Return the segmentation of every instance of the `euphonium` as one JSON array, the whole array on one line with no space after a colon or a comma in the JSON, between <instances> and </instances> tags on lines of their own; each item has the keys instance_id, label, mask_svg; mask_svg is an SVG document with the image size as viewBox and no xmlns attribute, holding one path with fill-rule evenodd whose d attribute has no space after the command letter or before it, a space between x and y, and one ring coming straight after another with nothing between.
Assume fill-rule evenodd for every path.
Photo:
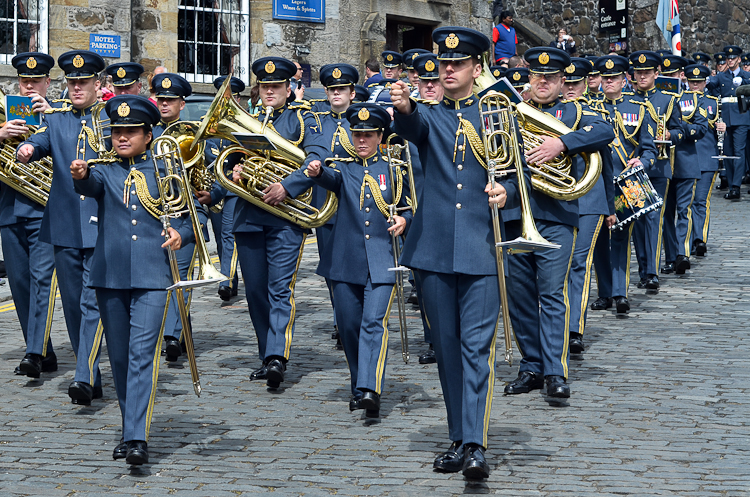
<instances>
[{"instance_id":1,"label":"euphonium","mask_svg":"<svg viewBox=\"0 0 750 497\"><path fill-rule=\"evenodd\" d=\"M32 200L42 205L46 205L51 186L53 170L51 158L46 157L34 162L22 163L16 160L17 147L31 134L36 132L37 126L29 126L30 134L5 140L0 149L0 181ZM0 103L0 122L5 122L5 110L2 103ZM0 102L4 100L4 93L0 90Z\"/></svg>"},{"instance_id":2,"label":"euphonium","mask_svg":"<svg viewBox=\"0 0 750 497\"><path fill-rule=\"evenodd\" d=\"M231 92L231 78L227 78L211 105L195 135L193 147L198 143L209 138L221 138L239 143L232 133L248 133L265 135L276 149L271 151L249 150L239 145L229 147L223 150L216 160L214 168L217 180L226 189L258 207L304 228L314 228L324 225L334 214L338 204L336 196L329 190L324 205L319 210L310 204L311 196L311 189L296 198L287 198L277 206L271 206L263 201L263 190L268 186L284 179L302 166L305 159L305 152L281 136L273 129L260 122L239 106L234 99ZM236 153L246 156L241 160L242 170L240 183L234 183L231 177L227 177L222 165L229 156Z\"/></svg>"}]
</instances>

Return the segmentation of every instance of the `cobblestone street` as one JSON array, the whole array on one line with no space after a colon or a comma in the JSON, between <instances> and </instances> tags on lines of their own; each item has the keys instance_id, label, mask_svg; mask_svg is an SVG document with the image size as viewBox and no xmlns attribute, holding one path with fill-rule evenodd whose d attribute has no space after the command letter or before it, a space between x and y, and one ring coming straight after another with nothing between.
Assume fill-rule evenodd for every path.
<instances>
[{"instance_id":1,"label":"cobblestone street","mask_svg":"<svg viewBox=\"0 0 750 497\"><path fill-rule=\"evenodd\" d=\"M279 391L267 391L264 382L251 382L247 377L260 363L244 296L222 304L214 286L198 289L193 298L193 327L203 392L200 398L194 396L187 361L161 365L149 445L151 463L135 470L110 456L120 436L120 415L105 350L101 363L105 396L88 407L72 406L66 392L75 367L58 298L52 335L61 368L35 381L12 374L25 350L18 320L9 300L0 305L0 384L4 392L0 413L0 496L165 495L220 497L272 492L276 495L441 495L487 493L512 496L738 496L750 493L750 396L750 340L747 335L750 318L750 249L745 225L750 199L731 204L714 191L712 233L706 258L692 257L693 269L683 276L660 276L663 285L659 295L646 295L631 284L631 313L618 319L613 311L589 311L585 354L570 359L571 398L565 407L549 405L540 392L504 398L502 389L518 372L498 358L488 457L493 471L486 482L469 483L459 474L434 474L431 461L450 444L436 365L419 365L416 358L424 349L419 313L409 305L411 363L403 364L395 308L391 322L389 358L379 420L366 420L362 411L349 412L349 376L343 352L333 349L331 308L323 279L314 274L318 248L309 237L296 288L297 322L287 378ZM9 298L7 283L1 290Z\"/></svg>"}]
</instances>

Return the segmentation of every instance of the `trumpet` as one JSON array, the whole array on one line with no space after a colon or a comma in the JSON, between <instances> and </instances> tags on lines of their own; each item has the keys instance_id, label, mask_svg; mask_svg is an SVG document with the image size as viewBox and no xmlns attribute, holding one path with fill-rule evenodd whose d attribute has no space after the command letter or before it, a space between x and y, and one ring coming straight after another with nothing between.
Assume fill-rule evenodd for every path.
<instances>
[{"instance_id":1,"label":"trumpet","mask_svg":"<svg viewBox=\"0 0 750 497\"><path fill-rule=\"evenodd\" d=\"M666 140L667 126L667 115L660 115L660 108L657 108L657 123L656 137L653 141L658 145L658 152L657 160L665 160L669 159L668 147L672 144L671 140Z\"/></svg>"},{"instance_id":2,"label":"trumpet","mask_svg":"<svg viewBox=\"0 0 750 497\"><path fill-rule=\"evenodd\" d=\"M174 284L168 288L167 305L172 291L174 291L183 328L183 334L195 395L200 396L201 388L194 348L188 305L185 300L184 292L196 287L227 280L211 263L193 200L193 196L187 171L182 160L179 141L168 135L163 135L153 141L151 145L152 158L160 197L158 201L162 210L149 212L158 214L164 228L165 238L169 240L170 219L186 214L190 217L196 240L196 253L199 268L197 280L181 281L178 265L174 251L169 246L168 251L169 262ZM153 199L142 199L139 192L139 198L144 205L158 203ZM165 176L161 175L159 168L159 161L164 162Z\"/></svg>"},{"instance_id":3,"label":"trumpet","mask_svg":"<svg viewBox=\"0 0 750 497\"><path fill-rule=\"evenodd\" d=\"M416 194L408 141L401 144L392 143L392 138L397 135L390 135L386 141L386 151L389 164L389 170L394 202L388 205L391 225L395 224L393 217L401 211L408 210L416 211ZM404 291L404 284L405 274L411 270L399 263L401 248L399 237L391 232L394 261L394 267L388 271L394 271L396 276L396 295L403 360L407 365L410 358L408 344L408 332L406 318L406 303ZM396 196L398 179L401 175L402 168L406 170L408 175L411 198L411 206L398 208L396 204L397 200Z\"/></svg>"}]
</instances>

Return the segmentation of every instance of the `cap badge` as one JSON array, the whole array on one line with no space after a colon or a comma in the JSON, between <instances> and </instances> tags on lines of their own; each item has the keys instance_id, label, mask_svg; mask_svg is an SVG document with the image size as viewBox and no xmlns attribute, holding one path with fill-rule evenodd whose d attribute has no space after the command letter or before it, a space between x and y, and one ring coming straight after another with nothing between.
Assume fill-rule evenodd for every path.
<instances>
[{"instance_id":1,"label":"cap badge","mask_svg":"<svg viewBox=\"0 0 750 497\"><path fill-rule=\"evenodd\" d=\"M29 69L33 69L37 67L37 62L35 58L33 57L29 57L26 62L26 67Z\"/></svg>"},{"instance_id":2,"label":"cap badge","mask_svg":"<svg viewBox=\"0 0 750 497\"><path fill-rule=\"evenodd\" d=\"M338 67L332 71L332 74L333 78L337 79L341 78L342 74L342 73Z\"/></svg>"},{"instance_id":3,"label":"cap badge","mask_svg":"<svg viewBox=\"0 0 750 497\"><path fill-rule=\"evenodd\" d=\"M167 77L166 77L162 80L161 85L163 89L167 89L171 88L172 84L171 80Z\"/></svg>"},{"instance_id":4,"label":"cap badge","mask_svg":"<svg viewBox=\"0 0 750 497\"><path fill-rule=\"evenodd\" d=\"M416 52L412 54L412 61L420 54L417 52Z\"/></svg>"},{"instance_id":5,"label":"cap badge","mask_svg":"<svg viewBox=\"0 0 750 497\"><path fill-rule=\"evenodd\" d=\"M266 73L271 74L275 72L276 68L275 63L274 65L273 61L268 61L265 65L264 69Z\"/></svg>"},{"instance_id":6,"label":"cap badge","mask_svg":"<svg viewBox=\"0 0 750 497\"><path fill-rule=\"evenodd\" d=\"M499 77L500 75L500 71L497 69L496 68L493 72L493 74L495 77Z\"/></svg>"},{"instance_id":7,"label":"cap badge","mask_svg":"<svg viewBox=\"0 0 750 497\"><path fill-rule=\"evenodd\" d=\"M454 33L450 33L448 37L446 38L445 43L446 47L450 49L454 49L458 46L459 42L459 40L458 36Z\"/></svg>"},{"instance_id":8,"label":"cap badge","mask_svg":"<svg viewBox=\"0 0 750 497\"><path fill-rule=\"evenodd\" d=\"M521 74L519 72L515 72L512 77L514 81L520 81L521 77Z\"/></svg>"},{"instance_id":9,"label":"cap badge","mask_svg":"<svg viewBox=\"0 0 750 497\"><path fill-rule=\"evenodd\" d=\"M117 110L118 115L121 117L127 117L130 113L131 110L129 106L126 102L122 102L119 106Z\"/></svg>"},{"instance_id":10,"label":"cap badge","mask_svg":"<svg viewBox=\"0 0 750 497\"><path fill-rule=\"evenodd\" d=\"M425 63L425 67L426 71L430 72L434 71L435 67L435 64L433 60L429 60Z\"/></svg>"},{"instance_id":11,"label":"cap badge","mask_svg":"<svg viewBox=\"0 0 750 497\"><path fill-rule=\"evenodd\" d=\"M641 54L638 59L638 62L642 64L646 62L647 58L646 58L645 54Z\"/></svg>"},{"instance_id":12,"label":"cap badge","mask_svg":"<svg viewBox=\"0 0 750 497\"><path fill-rule=\"evenodd\" d=\"M573 74L575 71L575 65L571 63L566 69L565 72L569 74Z\"/></svg>"},{"instance_id":13,"label":"cap badge","mask_svg":"<svg viewBox=\"0 0 750 497\"><path fill-rule=\"evenodd\" d=\"M605 63L606 70L607 69L613 69L615 65L612 59L607 59Z\"/></svg>"},{"instance_id":14,"label":"cap badge","mask_svg":"<svg viewBox=\"0 0 750 497\"><path fill-rule=\"evenodd\" d=\"M122 67L118 68L118 69L116 74L118 78L122 79L123 78L126 76L126 72L124 68Z\"/></svg>"},{"instance_id":15,"label":"cap badge","mask_svg":"<svg viewBox=\"0 0 750 497\"><path fill-rule=\"evenodd\" d=\"M360 121L365 121L369 120L370 114L367 108L361 108L358 113L357 116L358 117Z\"/></svg>"},{"instance_id":16,"label":"cap badge","mask_svg":"<svg viewBox=\"0 0 750 497\"><path fill-rule=\"evenodd\" d=\"M390 62L391 61L393 61L393 56L392 54L388 54L386 58L386 60Z\"/></svg>"},{"instance_id":17,"label":"cap badge","mask_svg":"<svg viewBox=\"0 0 750 497\"><path fill-rule=\"evenodd\" d=\"M541 53L538 59L538 60L540 64L545 65L549 62L550 58L548 54L546 52L542 52L544 53Z\"/></svg>"},{"instance_id":18,"label":"cap badge","mask_svg":"<svg viewBox=\"0 0 750 497\"><path fill-rule=\"evenodd\" d=\"M84 65L84 61L83 57L79 54L80 55L77 55L73 58L72 63L74 67L79 69Z\"/></svg>"},{"instance_id":19,"label":"cap badge","mask_svg":"<svg viewBox=\"0 0 750 497\"><path fill-rule=\"evenodd\" d=\"M671 61L669 59L665 59L663 62L664 67L670 67L671 65Z\"/></svg>"},{"instance_id":20,"label":"cap badge","mask_svg":"<svg viewBox=\"0 0 750 497\"><path fill-rule=\"evenodd\" d=\"M693 75L697 76L700 75L700 69L696 67L693 71Z\"/></svg>"}]
</instances>

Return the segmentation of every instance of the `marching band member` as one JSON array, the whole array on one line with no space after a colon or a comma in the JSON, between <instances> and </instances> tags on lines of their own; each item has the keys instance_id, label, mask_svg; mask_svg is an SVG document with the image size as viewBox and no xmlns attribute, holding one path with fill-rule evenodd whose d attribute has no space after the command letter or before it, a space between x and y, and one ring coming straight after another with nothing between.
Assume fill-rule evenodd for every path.
<instances>
[{"instance_id":1,"label":"marching band member","mask_svg":"<svg viewBox=\"0 0 750 497\"><path fill-rule=\"evenodd\" d=\"M693 60L698 64L708 67L712 59L710 55L706 53L702 52L696 52L692 54ZM710 74L710 68L709 70L709 76Z\"/></svg>"},{"instance_id":2,"label":"marching band member","mask_svg":"<svg viewBox=\"0 0 750 497\"><path fill-rule=\"evenodd\" d=\"M605 97L602 101L602 106L609 114L609 119L615 133L615 138L610 147L613 166L613 176L617 177L626 169L640 164L648 173L655 163L657 154L653 141L656 125L646 103L636 100L632 94L624 94L623 89L629 64L628 59L615 55L606 55L597 61L596 66L602 74L602 86ZM613 297L617 313L623 314L630 310L628 295L630 272L630 244L635 221L621 229L617 229L600 236L596 243L602 243L602 238L609 238L611 277L597 272L599 285L608 280L611 282L609 295ZM608 298L606 302L597 301L592 305L592 309L607 309L611 304Z\"/></svg>"},{"instance_id":3,"label":"marching band member","mask_svg":"<svg viewBox=\"0 0 750 497\"><path fill-rule=\"evenodd\" d=\"M616 223L616 217L614 213L614 186L610 180L613 175L613 166L608 146L601 152L602 172L593 189L578 199L579 220L575 244L571 261L569 280L569 349L571 353L579 354L585 351L583 339L590 290L591 268L595 258L600 262L597 269L600 285L607 283L611 289L611 272L609 262L610 256L608 240L608 229ZM565 68L565 81L563 85L563 96L569 101L576 101L580 103L582 110L591 111L584 93L587 89L587 78L592 68L588 59L573 57L569 66Z\"/></svg>"},{"instance_id":4,"label":"marching band member","mask_svg":"<svg viewBox=\"0 0 750 497\"><path fill-rule=\"evenodd\" d=\"M402 68L403 57L401 53L393 51L385 51L381 53L383 65L382 75L383 73L383 79L399 80L401 74Z\"/></svg>"},{"instance_id":5,"label":"marching band member","mask_svg":"<svg viewBox=\"0 0 750 497\"><path fill-rule=\"evenodd\" d=\"M88 281L97 234L97 214L95 201L75 192L68 168L72 161L82 154L84 159L98 157L95 143L91 143L91 135L83 135L82 124L91 132L92 109L97 104L98 76L106 64L100 55L89 51L74 50L62 54L58 59L58 64L65 73L68 92L72 105L46 116L44 125L17 149L17 157L20 162L36 161L45 156L52 156L54 173L49 197L42 221L39 239L54 246L55 265L67 328L71 344L76 355L76 370L74 379L69 385L68 394L74 404L89 405L93 399L102 397L101 378L98 368L102 330L94 290L84 285Z\"/></svg>"},{"instance_id":6,"label":"marching band member","mask_svg":"<svg viewBox=\"0 0 750 497\"><path fill-rule=\"evenodd\" d=\"M390 165L382 156L379 149L384 130L391 122L390 114L382 107L369 103L352 105L345 113L351 128L353 144L356 149L357 159L335 161L332 167L321 167L320 161L312 161L307 168L309 176L319 185L336 193L339 203L336 219L326 251L322 252L318 272L331 281L334 295L340 336L350 370L352 395L349 405L350 410L365 409L367 417L378 417L387 357L388 339L388 319L395 292L396 275L389 269L393 264L393 249L390 233L400 236L406 229L412 213L408 208L402 215L389 216L388 205L394 204L402 208L407 207L405 194L408 190L399 171L395 173L398 186L390 184Z\"/></svg>"},{"instance_id":7,"label":"marching band member","mask_svg":"<svg viewBox=\"0 0 750 497\"><path fill-rule=\"evenodd\" d=\"M666 266L661 271L667 274L671 273L684 274L690 267L690 248L692 232L691 207L693 202L696 183L701 175L699 161L696 160L696 142L702 138L708 130L708 121L699 110L698 96L694 91L681 92L678 102L680 107L685 139L675 147L673 176L665 200L663 234ZM666 55L662 65L665 76L682 78L688 61L683 57L672 55Z\"/></svg>"},{"instance_id":8,"label":"marching band member","mask_svg":"<svg viewBox=\"0 0 750 497\"><path fill-rule=\"evenodd\" d=\"M418 147L425 172L422 196L403 248L401 263L415 271L421 279L426 314L431 326L431 333L446 407L451 444L448 450L436 457L433 466L437 471L458 472L471 479L486 478L490 472L485 456L493 391L496 327L500 306L491 212L487 204L487 196L502 209L508 200L517 202L517 183L515 178L506 178L492 191L488 187L484 150L474 149L481 129L477 97L472 90L473 82L482 72L481 54L490 48L490 40L482 33L464 27L441 27L432 32L433 40L438 46L439 73L444 95L442 102L428 105L408 99L409 90L403 82L394 83L391 89L395 132Z\"/></svg>"},{"instance_id":9,"label":"marching band member","mask_svg":"<svg viewBox=\"0 0 750 497\"><path fill-rule=\"evenodd\" d=\"M178 251L184 241L192 237L192 225L183 218L172 219L173 227L168 229L169 240L164 241L162 222L141 197L143 186L151 199L160 199L154 172L154 166L148 147L152 138L151 127L159 121L159 111L146 97L131 95L120 95L108 100L105 110L111 121L112 148L118 155L113 163L89 167L84 160L74 160L69 166L76 192L96 200L98 204L99 232L87 284L95 290L104 326L112 372L122 417L122 438L113 451L113 459L125 459L128 464L137 465L148 463L148 439L158 374L161 339L160 329L167 299L166 288L173 283L166 246ZM160 174L165 174L161 163Z\"/></svg>"},{"instance_id":10,"label":"marching band member","mask_svg":"<svg viewBox=\"0 0 750 497\"><path fill-rule=\"evenodd\" d=\"M110 65L106 69L107 74L111 77L115 95L129 94L136 95L140 94L142 88L142 84L140 80L140 76L145 71L144 67L140 64L132 62L122 62Z\"/></svg>"},{"instance_id":11,"label":"marching band member","mask_svg":"<svg viewBox=\"0 0 750 497\"><path fill-rule=\"evenodd\" d=\"M711 157L718 155L717 140L713 130L725 131L726 123L717 123L719 104L717 98L704 93L707 81L710 75L710 69L704 65L689 65L685 69L690 90L696 92L699 103L699 111L708 121L709 131L696 143L697 161L700 167L700 175L695 188L695 195L691 210L692 230L692 246L691 255L706 256L709 226L711 193L718 174L719 160ZM720 125L724 130L719 130Z\"/></svg>"},{"instance_id":12,"label":"marching band member","mask_svg":"<svg viewBox=\"0 0 750 497\"><path fill-rule=\"evenodd\" d=\"M205 200L205 194L210 195L210 201L205 205L217 205L223 198L224 204L220 211L209 210L208 215L210 219L219 254L220 272L230 279L219 283L218 294L223 301L228 301L238 293L237 252L232 231L237 195L217 185L211 192L198 192L198 196ZM221 165L213 163L221 150L234 144L224 139L209 139L205 145L205 160L207 165L213 164L213 168L223 167L227 177L231 177L235 161L230 160ZM245 90L245 83L240 79L232 76L230 84L233 97L239 104L239 94ZM219 90L228 76L222 76L213 81L214 87Z\"/></svg>"},{"instance_id":13,"label":"marching band member","mask_svg":"<svg viewBox=\"0 0 750 497\"><path fill-rule=\"evenodd\" d=\"M420 80L419 75L414 65L416 58L421 55L433 53L425 49L418 48L414 49L411 49L404 52L402 58L404 65L407 71L407 80L413 89L417 89Z\"/></svg>"},{"instance_id":14,"label":"marching band member","mask_svg":"<svg viewBox=\"0 0 750 497\"><path fill-rule=\"evenodd\" d=\"M54 249L52 245L38 239L45 207L3 183L0 189L0 237L13 299L26 346L26 353L15 373L38 379L42 372L52 372L57 370L57 360L50 337L54 300L57 284L54 268ZM16 55L11 62L17 72L20 96L32 97L32 111L42 113L51 106L46 97L50 82L49 72L56 62L49 55L36 52L27 52ZM29 129L23 120L7 120L0 130L0 141L17 138L29 133Z\"/></svg>"},{"instance_id":15,"label":"marching band member","mask_svg":"<svg viewBox=\"0 0 750 497\"><path fill-rule=\"evenodd\" d=\"M633 99L649 103L653 120L657 123L660 115L666 118L665 140L671 140L671 145L664 145L670 158L658 160L653 166L647 167L646 171L657 193L664 199L665 205L669 182L672 177L672 167L673 153L670 149L680 143L684 137L678 103L679 95L657 89L654 84L663 60L658 54L648 51L639 51L629 55L633 66L636 91ZM634 222L633 237L639 265L640 287L649 290L658 290L660 283L657 275L660 259L662 225L664 205L661 210L653 210Z\"/></svg>"},{"instance_id":16,"label":"marching band member","mask_svg":"<svg viewBox=\"0 0 750 497\"><path fill-rule=\"evenodd\" d=\"M257 338L261 367L250 375L250 380L265 379L269 388L278 388L283 381L287 363L290 357L296 309L294 289L307 231L296 224L285 220L240 198L236 206L234 221L235 242L245 284L248 307ZM279 57L265 57L255 61L251 67L258 80L263 107L273 109L267 124L284 138L301 147L309 154L305 162L324 159L329 153L313 115L301 109L289 109L287 103L291 93L289 78L297 71L292 61ZM280 204L287 196L294 198L312 186L311 180L289 176L284 181L270 185L264 191L264 202L272 206ZM233 180L239 182L241 167L235 165Z\"/></svg>"},{"instance_id":17,"label":"marching band member","mask_svg":"<svg viewBox=\"0 0 750 497\"><path fill-rule=\"evenodd\" d=\"M584 58L589 61L591 66L591 70L587 78L587 91L586 96L589 101L600 101L604 98L604 94L601 88L602 84L602 75L596 68L596 62L599 58L597 56L589 55Z\"/></svg>"},{"instance_id":18,"label":"marching band member","mask_svg":"<svg viewBox=\"0 0 750 497\"><path fill-rule=\"evenodd\" d=\"M742 85L750 84L750 73L743 71L739 66L742 49L734 45L727 45L723 51L726 55L726 70L718 73L718 66L716 76L711 78L707 86L709 92L720 99L722 110L722 118L727 128L724 148L725 154L739 157L739 159L725 159L726 177L730 190L724 197L731 200L739 200L741 183L744 176L746 146L748 132L750 128L750 113L740 113L736 95L736 88Z\"/></svg>"},{"instance_id":19,"label":"marching band member","mask_svg":"<svg viewBox=\"0 0 750 497\"><path fill-rule=\"evenodd\" d=\"M525 393L542 388L546 382L546 396L553 398L569 398L571 389L567 383L568 372L569 324L567 320L569 297L568 279L579 220L578 201L558 200L533 189L530 194L531 208L538 231L549 242L559 244L561 248L513 255L508 258L508 293L514 297L510 299L510 315L518 346L523 358L520 362L518 377L505 387L505 393L510 395ZM530 65L530 97L529 104L563 122L574 131L556 138L549 138L526 154L529 164L540 164L565 153L569 155L600 150L613 140L613 131L601 117L576 101L560 101L559 96L565 81L564 70L571 65L571 59L562 49L538 47L527 50L524 56ZM511 240L521 236L521 208L505 212L504 217L507 237ZM573 157L571 175L577 179L583 173L581 157Z\"/></svg>"}]
</instances>

